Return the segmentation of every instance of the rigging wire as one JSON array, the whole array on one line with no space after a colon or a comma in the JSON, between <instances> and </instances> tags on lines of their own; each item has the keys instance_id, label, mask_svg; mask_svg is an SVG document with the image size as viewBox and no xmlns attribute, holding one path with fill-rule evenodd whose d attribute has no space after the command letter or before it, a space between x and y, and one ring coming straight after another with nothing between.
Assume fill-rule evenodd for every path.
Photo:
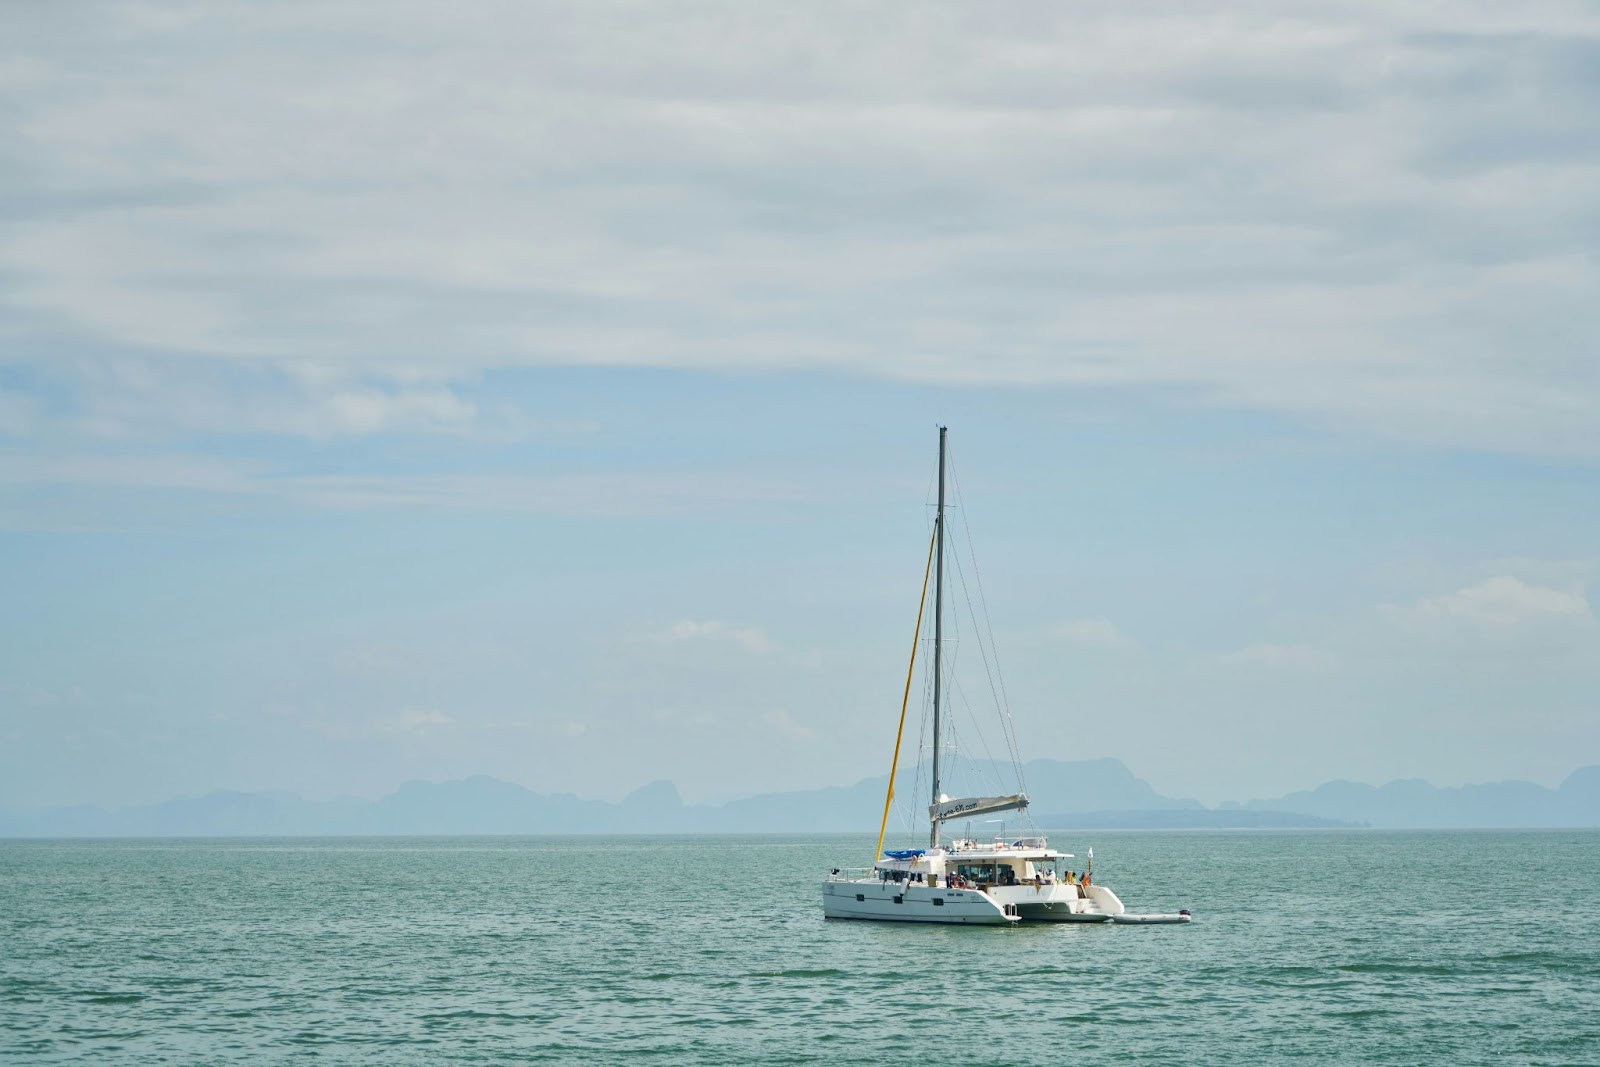
<instances>
[{"instance_id":1,"label":"rigging wire","mask_svg":"<svg viewBox=\"0 0 1600 1067\"><path fill-rule=\"evenodd\" d=\"M925 778L931 721L932 672L926 655L923 662L923 688L921 702L922 715L918 736L918 756L912 790L908 797L925 797ZM913 834L919 832L918 817L920 800L909 800L902 810L907 832Z\"/></svg>"},{"instance_id":2,"label":"rigging wire","mask_svg":"<svg viewBox=\"0 0 1600 1067\"><path fill-rule=\"evenodd\" d=\"M1004 790L988 740L957 673L961 638L961 612L952 610L946 620L948 635L944 638L940 680L952 698L949 705L960 703L977 737L985 761L962 760L955 714L943 716L943 738L931 738L933 676L932 655L923 656L922 716L918 732L918 756L912 787L901 813L908 833L916 834L921 802L913 798L921 797L932 782L924 776L930 771L930 744L941 745L945 754L952 757L945 780L973 777L979 793L992 777L996 793ZM946 452L955 500L946 504L948 510L962 510L961 528L978 593L978 607L974 606L959 548L953 544L951 554L967 615L971 618L991 697L1000 714L1002 735L1021 792L1027 791L1015 725L1011 712L984 590L960 486L951 456ZM1026 808L1020 814L1025 825L1039 829ZM925 503L931 495L933 481L931 477ZM955 533L946 525L946 536ZM980 607L983 626L978 627Z\"/></svg>"},{"instance_id":3,"label":"rigging wire","mask_svg":"<svg viewBox=\"0 0 1600 1067\"><path fill-rule=\"evenodd\" d=\"M971 792L981 793L992 785L995 793L1005 792L1005 783L998 772L998 762L989 746L989 739L959 678L952 678L952 685L965 706L966 714L976 731L986 762L974 767L974 788ZM955 573L962 586L962 596L966 603L966 609L976 620L976 613L971 605L971 593L966 586L966 575L960 566L960 552L956 552L957 566ZM1011 743L1011 737L1005 734L1005 718L1000 717L1000 728L1006 743L1006 752L1021 789L1021 776ZM995 697L994 678L989 677L989 697ZM982 633L974 632L974 637L978 638L978 649L982 652ZM989 673L989 661L984 658L984 670ZM999 699L995 699L995 710L1000 710Z\"/></svg>"},{"instance_id":4,"label":"rigging wire","mask_svg":"<svg viewBox=\"0 0 1600 1067\"><path fill-rule=\"evenodd\" d=\"M930 750L929 741L931 718L931 703L932 681L931 654L926 646L931 646L933 640L931 636L923 639L925 647L922 656L922 695L920 703L921 717L918 732L917 760L910 797L914 798L924 796L924 779ZM908 833L916 833L919 801L913 799L902 807L902 813ZM930 468L924 494L924 509L934 508L937 466ZM931 537L936 518L927 522L928 533Z\"/></svg>"},{"instance_id":5,"label":"rigging wire","mask_svg":"<svg viewBox=\"0 0 1600 1067\"><path fill-rule=\"evenodd\" d=\"M956 758L949 763L945 783L952 783L951 788L944 791L953 795L981 795L987 792L1001 793L1006 790L981 720L961 683L961 675L957 669L962 641L961 637L964 618L959 610L952 610L947 616L947 627L954 636L946 638L945 643L949 651L949 665L944 677L945 691L948 695L944 746L947 754ZM962 749L959 741L964 728L956 712L958 706L965 712L983 756L981 761L974 758L961 759ZM972 615L970 594L964 594L969 615ZM958 565L956 574L965 589L965 578ZM981 635L975 631L974 636L982 649ZM949 607L958 609L960 605L954 602ZM960 552L952 552L958 562Z\"/></svg>"},{"instance_id":6,"label":"rigging wire","mask_svg":"<svg viewBox=\"0 0 1600 1067\"><path fill-rule=\"evenodd\" d=\"M993 630L970 530L963 507L961 511L962 524L969 556L971 562L989 644L993 652L993 674L990 678L991 689L996 690L995 698L1002 713L1005 731L1020 785L1025 793L1026 786L1019 747L999 661L998 648L994 640ZM958 500L964 502L959 480L953 464L947 454L947 462ZM964 574L961 570L958 553L957 571L962 574L963 590L966 594ZM990 663L986 655L984 660L987 673ZM971 611L970 595L968 595L968 606ZM980 651L984 643L980 640Z\"/></svg>"},{"instance_id":7,"label":"rigging wire","mask_svg":"<svg viewBox=\"0 0 1600 1067\"><path fill-rule=\"evenodd\" d=\"M952 687L959 698L976 734L985 759L985 764L973 768L976 788L972 792L981 793L991 786L995 793L1002 792L1003 784L995 773L995 767L998 761L995 760L978 718L959 681L952 679Z\"/></svg>"},{"instance_id":8,"label":"rigging wire","mask_svg":"<svg viewBox=\"0 0 1600 1067\"><path fill-rule=\"evenodd\" d=\"M980 633L978 636L978 645L984 666L991 697L1000 716L1003 738L1007 748L1007 755L1017 774L1020 787L1022 778L1019 752L1011 731L1007 730L1007 718L997 690L994 674ZM968 611L976 619L976 613L972 606L970 590L967 584L964 571L958 561L956 570ZM974 726L978 722L973 715ZM986 739L984 743L987 750Z\"/></svg>"},{"instance_id":9,"label":"rigging wire","mask_svg":"<svg viewBox=\"0 0 1600 1067\"><path fill-rule=\"evenodd\" d=\"M925 776L928 772L928 758L930 750L931 700L933 681L931 646L934 640L931 635L924 638L921 659L922 692L919 704L921 715L918 731L917 761L907 803L902 804L901 813L907 832L914 834L918 832L920 801L916 799L925 795ZM925 493L925 506L930 507L936 475L931 471ZM935 520L927 522L928 535L932 536Z\"/></svg>"}]
</instances>

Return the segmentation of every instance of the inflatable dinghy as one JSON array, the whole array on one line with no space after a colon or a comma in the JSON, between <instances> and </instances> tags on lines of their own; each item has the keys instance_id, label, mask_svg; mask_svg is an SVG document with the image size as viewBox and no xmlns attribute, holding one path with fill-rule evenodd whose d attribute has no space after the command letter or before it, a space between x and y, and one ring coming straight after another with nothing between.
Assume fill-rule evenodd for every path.
<instances>
[{"instance_id":1,"label":"inflatable dinghy","mask_svg":"<svg viewBox=\"0 0 1600 1067\"><path fill-rule=\"evenodd\" d=\"M1116 914L1111 917L1113 922L1123 924L1184 924L1192 921L1192 916L1187 909L1174 914L1164 913L1142 914L1128 913Z\"/></svg>"}]
</instances>

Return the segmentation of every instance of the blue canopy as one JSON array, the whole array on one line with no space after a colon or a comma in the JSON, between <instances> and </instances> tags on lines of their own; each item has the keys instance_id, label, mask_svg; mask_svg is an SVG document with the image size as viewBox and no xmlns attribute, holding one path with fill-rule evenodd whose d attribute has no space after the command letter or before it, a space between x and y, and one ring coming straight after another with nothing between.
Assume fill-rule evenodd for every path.
<instances>
[{"instance_id":1,"label":"blue canopy","mask_svg":"<svg viewBox=\"0 0 1600 1067\"><path fill-rule=\"evenodd\" d=\"M922 849L916 849L912 850L886 850L884 854L887 858L898 860L903 860L912 859L924 855L926 850Z\"/></svg>"}]
</instances>

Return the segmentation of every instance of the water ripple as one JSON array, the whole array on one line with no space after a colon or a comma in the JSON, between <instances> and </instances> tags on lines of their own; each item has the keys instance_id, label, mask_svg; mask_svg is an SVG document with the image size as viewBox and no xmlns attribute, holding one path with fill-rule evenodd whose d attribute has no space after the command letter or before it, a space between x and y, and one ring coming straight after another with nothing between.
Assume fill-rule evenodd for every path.
<instances>
[{"instance_id":1,"label":"water ripple","mask_svg":"<svg viewBox=\"0 0 1600 1067\"><path fill-rule=\"evenodd\" d=\"M822 921L817 875L872 846L870 840L751 837L0 843L0 1060L247 1063L312 1056L327 1062L800 1064L966 1050L1006 1062L1075 1061L1479 1064L1600 1062L1600 834L1269 833L1095 834L1100 873L1138 909L1194 908L1191 927L1042 926L983 930ZM1481 890L1483 855L1518 873L1515 894Z\"/></svg>"}]
</instances>

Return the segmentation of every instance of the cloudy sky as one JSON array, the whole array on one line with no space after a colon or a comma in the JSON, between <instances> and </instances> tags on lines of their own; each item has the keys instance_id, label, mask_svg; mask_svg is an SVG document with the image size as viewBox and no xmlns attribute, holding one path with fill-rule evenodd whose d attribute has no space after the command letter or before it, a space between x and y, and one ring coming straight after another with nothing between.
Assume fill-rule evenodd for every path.
<instances>
[{"instance_id":1,"label":"cloudy sky","mask_svg":"<svg viewBox=\"0 0 1600 1067\"><path fill-rule=\"evenodd\" d=\"M133 802L222 787L374 795L410 778L492 773L536 788L610 797L665 776L693 800L845 782L886 769L926 539L935 424L947 423L1023 753L1061 758L1117 756L1164 791L1214 800L1268 795L1334 778L1555 781L1600 756L1600 633L1591 599L1600 562L1600 10L1587 3L702 4L395 3L378 5L8 4L0 14L0 803Z\"/></svg>"}]
</instances>

